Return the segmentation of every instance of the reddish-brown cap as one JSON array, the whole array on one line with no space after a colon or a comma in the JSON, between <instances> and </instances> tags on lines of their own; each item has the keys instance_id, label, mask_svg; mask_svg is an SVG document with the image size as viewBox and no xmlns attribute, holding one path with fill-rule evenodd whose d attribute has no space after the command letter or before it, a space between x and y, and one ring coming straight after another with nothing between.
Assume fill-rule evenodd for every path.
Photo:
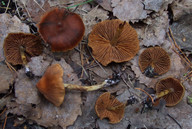
<instances>
[{"instance_id":1,"label":"reddish-brown cap","mask_svg":"<svg viewBox=\"0 0 192 129\"><path fill-rule=\"evenodd\" d=\"M88 45L92 48L93 55L101 64L105 66L112 62L120 63L121 62L128 61L134 57L137 53L139 50L139 42L137 33L134 28L133 28L129 25L130 24L117 19L115 20L106 20L95 25L92 31L89 36L89 41ZM121 33L118 33L118 29L120 28L121 30L122 28ZM123 28L120 27L124 26L123 27ZM113 39L116 38L115 40Z\"/></svg>"},{"instance_id":2,"label":"reddish-brown cap","mask_svg":"<svg viewBox=\"0 0 192 129\"><path fill-rule=\"evenodd\" d=\"M145 75L149 77L153 77L164 74L164 73L168 72L168 71L170 68L170 58L168 54L163 48L159 47L150 47L152 48L148 48L143 51L139 57L139 65L141 72L145 74Z\"/></svg>"},{"instance_id":3,"label":"reddish-brown cap","mask_svg":"<svg viewBox=\"0 0 192 129\"><path fill-rule=\"evenodd\" d=\"M161 79L158 83L157 81L156 88L156 92L157 94L163 91L168 90L169 92L168 94L162 97L166 102L166 106L174 106L179 103L182 99L185 93L185 89L184 87L178 79L171 77L167 77L169 78Z\"/></svg>"},{"instance_id":4,"label":"reddish-brown cap","mask_svg":"<svg viewBox=\"0 0 192 129\"><path fill-rule=\"evenodd\" d=\"M60 52L69 50L74 48L80 42L83 37L85 30L85 28L83 22L81 18L78 14L70 12L65 9L60 9L56 8L52 10L44 15L41 19L40 23L38 24L39 32L46 43L50 44L51 46L52 51L56 52Z\"/></svg>"},{"instance_id":5,"label":"reddish-brown cap","mask_svg":"<svg viewBox=\"0 0 192 129\"><path fill-rule=\"evenodd\" d=\"M41 54L43 50L43 47L41 43L41 38L32 34L24 33L9 33L7 37L5 38L3 47L4 51L4 56L5 54L6 59L8 62L13 64L14 65L23 64L23 62L21 58L20 49L20 47L23 47L25 50L26 55L27 59L28 62L30 58L30 57L37 56Z\"/></svg>"},{"instance_id":6,"label":"reddish-brown cap","mask_svg":"<svg viewBox=\"0 0 192 129\"><path fill-rule=\"evenodd\" d=\"M44 95L47 100L48 100L56 106L60 106L63 103L65 94L65 89L63 83L63 71L62 67L58 64L55 64L49 67L48 68L43 76L39 81L37 84L37 87L40 92Z\"/></svg>"},{"instance_id":7,"label":"reddish-brown cap","mask_svg":"<svg viewBox=\"0 0 192 129\"><path fill-rule=\"evenodd\" d=\"M109 118L110 122L110 123L114 124L120 122L122 119L124 115L125 104L124 104L120 102L113 96L108 92L107 92L103 94L97 99L95 106L95 110L98 116L102 120L104 118Z\"/></svg>"}]
</instances>

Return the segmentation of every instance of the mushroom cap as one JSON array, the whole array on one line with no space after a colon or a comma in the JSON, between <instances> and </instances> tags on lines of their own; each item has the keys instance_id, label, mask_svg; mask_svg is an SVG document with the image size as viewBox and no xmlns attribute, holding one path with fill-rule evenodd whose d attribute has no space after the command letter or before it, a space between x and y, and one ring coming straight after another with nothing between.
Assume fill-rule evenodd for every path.
<instances>
[{"instance_id":1,"label":"mushroom cap","mask_svg":"<svg viewBox=\"0 0 192 129\"><path fill-rule=\"evenodd\" d=\"M133 28L126 22L121 33L119 37L118 36L117 44L114 46L110 44L116 33L118 28L119 28L119 25L123 23L121 20L117 19L113 20L106 20L95 25L92 31L89 36L89 39L88 46L92 48L92 52L94 57L103 65L105 66L112 62L114 62L118 63L128 61L130 60L138 53L139 49L139 42L137 33L134 28Z\"/></svg>"},{"instance_id":2,"label":"mushroom cap","mask_svg":"<svg viewBox=\"0 0 192 129\"><path fill-rule=\"evenodd\" d=\"M139 57L139 66L142 73L145 73L148 67L149 68L152 64L152 66L154 69L154 73L150 73L152 74L161 75L167 72L170 68L170 58L168 54L163 48L159 47L152 47L148 48L143 51ZM153 75L149 75L148 77L153 77Z\"/></svg>"},{"instance_id":3,"label":"mushroom cap","mask_svg":"<svg viewBox=\"0 0 192 129\"><path fill-rule=\"evenodd\" d=\"M41 43L41 38L32 34L26 33L9 33L7 37L5 38L3 47L4 51L4 56L5 54L6 59L8 62L13 64L14 65L23 64L23 62L21 58L20 49L21 46L24 47L27 59L27 61L29 61L29 57L37 56L41 54L43 51L43 47Z\"/></svg>"},{"instance_id":4,"label":"mushroom cap","mask_svg":"<svg viewBox=\"0 0 192 129\"><path fill-rule=\"evenodd\" d=\"M54 65L48 67L48 68L43 76L39 81L36 86L37 86L38 90L44 95L44 97L56 106L60 106L63 103L65 94L65 89L63 83L63 71L62 67L58 64L54 64Z\"/></svg>"},{"instance_id":5,"label":"mushroom cap","mask_svg":"<svg viewBox=\"0 0 192 129\"><path fill-rule=\"evenodd\" d=\"M114 124L120 122L122 119L124 115L125 104L124 104L120 102L113 96L108 92L104 93L97 99L95 106L95 109L96 113L101 120L104 118L109 118L110 122L110 123ZM110 108L117 107L117 106L119 107L114 110L110 110Z\"/></svg>"},{"instance_id":6,"label":"mushroom cap","mask_svg":"<svg viewBox=\"0 0 192 129\"><path fill-rule=\"evenodd\" d=\"M56 8L47 13L42 17L40 22L38 25L38 30L45 42L51 45L51 47L52 51L57 52L61 52L69 50L74 48L82 39L85 31L85 27L83 22L81 18L78 14L70 12L65 9L60 9Z\"/></svg>"},{"instance_id":7,"label":"mushroom cap","mask_svg":"<svg viewBox=\"0 0 192 129\"><path fill-rule=\"evenodd\" d=\"M185 93L185 89L184 87L178 79L171 77L167 77L169 78L161 79L158 83L157 81L156 88L156 93L159 93L165 90L171 90L169 91L171 92L166 95L162 97L166 102L166 106L174 106L179 103L182 99Z\"/></svg>"}]
</instances>

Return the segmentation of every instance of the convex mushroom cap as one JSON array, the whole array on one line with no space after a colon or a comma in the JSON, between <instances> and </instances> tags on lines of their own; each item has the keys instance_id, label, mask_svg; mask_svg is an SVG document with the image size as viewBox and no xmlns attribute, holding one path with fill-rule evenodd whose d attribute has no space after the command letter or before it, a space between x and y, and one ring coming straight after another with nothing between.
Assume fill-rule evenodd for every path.
<instances>
[{"instance_id":1,"label":"convex mushroom cap","mask_svg":"<svg viewBox=\"0 0 192 129\"><path fill-rule=\"evenodd\" d=\"M85 28L83 22L81 18L78 14L71 12L70 12L65 9L60 9L56 8L47 13L42 17L40 22L38 25L38 30L45 42L51 45L51 48L53 52L61 52L69 50L74 48L80 42L83 37L85 30Z\"/></svg>"},{"instance_id":2,"label":"convex mushroom cap","mask_svg":"<svg viewBox=\"0 0 192 129\"><path fill-rule=\"evenodd\" d=\"M139 65L141 72L145 74L148 77L156 77L165 73L170 69L170 58L168 54L163 48L159 47L151 47L146 49L141 53L141 55L139 57Z\"/></svg>"},{"instance_id":3,"label":"convex mushroom cap","mask_svg":"<svg viewBox=\"0 0 192 129\"><path fill-rule=\"evenodd\" d=\"M114 20L106 20L95 25L91 33L90 32L88 46L92 48L92 52L94 57L103 65L105 66L112 62L114 62L118 63L128 61L132 59L137 53L139 50L139 42L137 33L134 28L133 28L126 22L124 22L118 19Z\"/></svg>"},{"instance_id":4,"label":"convex mushroom cap","mask_svg":"<svg viewBox=\"0 0 192 129\"><path fill-rule=\"evenodd\" d=\"M44 75L37 84L38 85L36 85L38 89L45 97L45 98L55 105L58 106L59 106L63 103L65 94L65 87L63 85L63 71L62 67L58 64L55 64L51 66L47 68L47 69Z\"/></svg>"},{"instance_id":5,"label":"convex mushroom cap","mask_svg":"<svg viewBox=\"0 0 192 129\"><path fill-rule=\"evenodd\" d=\"M170 92L162 97L166 102L166 106L174 106L179 103L182 99L185 93L185 89L184 87L178 79L171 77L167 77L169 78L161 79L158 83L157 81L156 88L156 92L157 94L163 91L167 90Z\"/></svg>"},{"instance_id":6,"label":"convex mushroom cap","mask_svg":"<svg viewBox=\"0 0 192 129\"><path fill-rule=\"evenodd\" d=\"M95 109L96 113L101 120L105 118L109 118L110 122L110 123L114 124L119 122L123 119L125 107L125 104L120 102L113 96L108 92L104 93L97 99L95 106Z\"/></svg>"},{"instance_id":7,"label":"convex mushroom cap","mask_svg":"<svg viewBox=\"0 0 192 129\"><path fill-rule=\"evenodd\" d=\"M3 47L4 51L4 54L6 58L6 61L14 65L23 64L23 60L22 60L20 51L21 47L26 51L23 52L25 52L27 57L27 61L29 61L30 57L37 56L41 54L43 50L43 47L41 43L41 38L32 34L26 33L9 33L7 37L5 38Z\"/></svg>"}]
</instances>

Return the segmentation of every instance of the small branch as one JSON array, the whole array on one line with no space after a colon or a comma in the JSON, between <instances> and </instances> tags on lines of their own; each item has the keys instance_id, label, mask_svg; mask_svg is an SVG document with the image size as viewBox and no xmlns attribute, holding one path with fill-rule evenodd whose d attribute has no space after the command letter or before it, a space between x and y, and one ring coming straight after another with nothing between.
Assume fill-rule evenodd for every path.
<instances>
[{"instance_id":1,"label":"small branch","mask_svg":"<svg viewBox=\"0 0 192 129\"><path fill-rule=\"evenodd\" d=\"M180 128L181 129L183 129L181 125L180 125L178 121L169 114L167 112L167 116L171 118Z\"/></svg>"}]
</instances>

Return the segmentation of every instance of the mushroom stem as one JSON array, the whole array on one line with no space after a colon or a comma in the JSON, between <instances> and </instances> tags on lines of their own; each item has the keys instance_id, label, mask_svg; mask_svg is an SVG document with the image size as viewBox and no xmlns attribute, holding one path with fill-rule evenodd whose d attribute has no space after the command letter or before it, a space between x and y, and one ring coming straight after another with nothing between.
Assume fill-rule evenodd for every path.
<instances>
[{"instance_id":1,"label":"mushroom stem","mask_svg":"<svg viewBox=\"0 0 192 129\"><path fill-rule=\"evenodd\" d=\"M114 37L112 39L110 43L112 46L116 46L117 44L117 42L123 30L124 26L126 23L126 21L122 22L124 23L119 24L119 27L118 27Z\"/></svg>"},{"instance_id":2,"label":"mushroom stem","mask_svg":"<svg viewBox=\"0 0 192 129\"><path fill-rule=\"evenodd\" d=\"M126 104L122 103L120 105L109 107L107 107L107 110L114 111L118 109L122 109L120 108L125 107Z\"/></svg>"},{"instance_id":3,"label":"mushroom stem","mask_svg":"<svg viewBox=\"0 0 192 129\"><path fill-rule=\"evenodd\" d=\"M20 46L20 52L21 58L23 62L24 66L25 65L27 64L27 60L24 52L25 50L26 49L22 46Z\"/></svg>"},{"instance_id":4,"label":"mushroom stem","mask_svg":"<svg viewBox=\"0 0 192 129\"><path fill-rule=\"evenodd\" d=\"M63 84L65 88L72 90L76 90L85 91L92 91L97 90L105 86L106 83L107 85L107 82L105 81L101 84L89 86L82 86L71 84Z\"/></svg>"},{"instance_id":5,"label":"mushroom stem","mask_svg":"<svg viewBox=\"0 0 192 129\"><path fill-rule=\"evenodd\" d=\"M164 91L159 92L161 93L156 94L156 98L160 98L170 93L172 91L168 90L164 90Z\"/></svg>"}]
</instances>

